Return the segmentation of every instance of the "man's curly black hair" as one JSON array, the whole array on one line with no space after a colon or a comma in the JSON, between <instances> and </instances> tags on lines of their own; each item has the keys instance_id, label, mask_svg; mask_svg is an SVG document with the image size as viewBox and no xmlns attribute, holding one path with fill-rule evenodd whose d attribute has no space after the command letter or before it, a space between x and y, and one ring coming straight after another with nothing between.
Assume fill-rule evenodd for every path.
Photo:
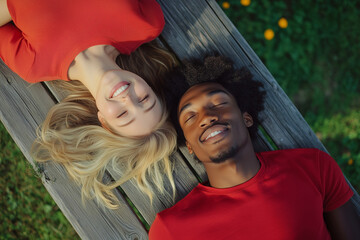
<instances>
[{"instance_id":1,"label":"man's curly black hair","mask_svg":"<svg viewBox=\"0 0 360 240\"><path fill-rule=\"evenodd\" d=\"M242 113L243 112L248 112L252 117L254 121L253 126L249 128L249 132L252 139L254 139L259 122L258 117L258 113L262 111L264 107L265 92L263 89L263 83L253 80L251 72L247 68L235 69L232 60L224 56L212 55L208 55L202 59L191 59L183 62L183 66L179 66L169 73L166 80L165 93L165 97L169 111L171 121L172 121L177 131L179 143L183 144L185 140L182 130L179 124L177 113L178 105L181 98L188 89L195 85L207 82L214 82L223 86L227 91L233 95Z\"/></svg>"}]
</instances>

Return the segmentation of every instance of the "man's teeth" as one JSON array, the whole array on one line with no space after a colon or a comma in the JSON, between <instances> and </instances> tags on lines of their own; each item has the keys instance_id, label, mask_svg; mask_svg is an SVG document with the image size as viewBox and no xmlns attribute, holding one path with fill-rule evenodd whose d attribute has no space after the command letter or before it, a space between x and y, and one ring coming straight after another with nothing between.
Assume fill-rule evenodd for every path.
<instances>
[{"instance_id":1,"label":"man's teeth","mask_svg":"<svg viewBox=\"0 0 360 240\"><path fill-rule=\"evenodd\" d=\"M208 139L217 135L223 131L215 131L213 132L207 136L205 140L209 140Z\"/></svg>"},{"instance_id":2,"label":"man's teeth","mask_svg":"<svg viewBox=\"0 0 360 240\"><path fill-rule=\"evenodd\" d=\"M125 85L121 87L117 90L115 92L113 95L113 97L115 97L119 95L120 94L129 87L129 85Z\"/></svg>"}]
</instances>

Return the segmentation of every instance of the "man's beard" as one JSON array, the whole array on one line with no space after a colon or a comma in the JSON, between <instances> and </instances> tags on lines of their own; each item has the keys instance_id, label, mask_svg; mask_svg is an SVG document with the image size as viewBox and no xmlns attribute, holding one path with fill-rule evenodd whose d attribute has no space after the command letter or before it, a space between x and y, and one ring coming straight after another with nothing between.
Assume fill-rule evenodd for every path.
<instances>
[{"instance_id":1,"label":"man's beard","mask_svg":"<svg viewBox=\"0 0 360 240\"><path fill-rule=\"evenodd\" d=\"M214 163L221 163L226 161L227 160L236 156L240 149L240 146L232 146L231 148L227 149L224 151L220 152L217 156L213 157L210 157L210 160Z\"/></svg>"}]
</instances>

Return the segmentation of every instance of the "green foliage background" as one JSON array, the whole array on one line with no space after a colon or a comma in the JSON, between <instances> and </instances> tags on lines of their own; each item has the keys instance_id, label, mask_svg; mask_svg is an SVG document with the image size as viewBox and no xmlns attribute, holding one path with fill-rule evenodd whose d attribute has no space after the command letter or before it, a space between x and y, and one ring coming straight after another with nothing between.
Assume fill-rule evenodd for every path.
<instances>
[{"instance_id":1,"label":"green foliage background","mask_svg":"<svg viewBox=\"0 0 360 240\"><path fill-rule=\"evenodd\" d=\"M13 240L26 239L80 239L76 233L48 193L42 184L41 180L37 175L30 164L23 156L21 152L11 138L2 124L0 124L0 150L0 194L1 198L0 203L0 239L15 239Z\"/></svg>"},{"instance_id":2,"label":"green foliage background","mask_svg":"<svg viewBox=\"0 0 360 240\"><path fill-rule=\"evenodd\" d=\"M357 25L360 21L360 1L336 0L319 0L315 1L305 0L275 0L251 1L250 6L243 6L240 0L219 0L218 2L225 12L297 107L330 153L335 158L345 174L356 189L360 191L360 66L358 58L360 54L360 29ZM266 29L272 29L276 36L271 40L265 40L264 33ZM288 22L288 28L280 28L278 22L280 18L285 18ZM224 2L229 3L230 8L224 9Z\"/></svg>"},{"instance_id":3,"label":"green foliage background","mask_svg":"<svg viewBox=\"0 0 360 240\"><path fill-rule=\"evenodd\" d=\"M358 59L360 51L360 29L357 25L360 21L360 1L322 0L315 1L305 0L298 1L292 0L265 0L251 1L250 5L246 7L241 5L240 0L227 0L231 8L223 9L295 104L331 154L338 162L345 174L356 188L360 191L360 101L358 97L360 92L360 68ZM0 123L0 175L0 212L0 239L78 239L77 235L46 191L32 168L27 162L2 125ZM269 41L264 38L264 31L269 28L275 32L275 37ZM277 22L281 17L285 17L289 24L287 28L283 29L279 27ZM220 7L226 1L219 0Z\"/></svg>"}]
</instances>

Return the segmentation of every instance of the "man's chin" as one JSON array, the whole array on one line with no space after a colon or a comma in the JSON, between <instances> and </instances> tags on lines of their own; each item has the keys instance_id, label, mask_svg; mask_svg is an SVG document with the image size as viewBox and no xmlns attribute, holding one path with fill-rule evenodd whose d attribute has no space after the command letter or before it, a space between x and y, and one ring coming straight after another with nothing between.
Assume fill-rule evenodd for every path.
<instances>
[{"instance_id":1,"label":"man's chin","mask_svg":"<svg viewBox=\"0 0 360 240\"><path fill-rule=\"evenodd\" d=\"M240 149L240 146L233 146L227 149L223 150L214 156L210 157L211 162L216 163L222 163L230 159L232 159L236 156Z\"/></svg>"}]
</instances>

